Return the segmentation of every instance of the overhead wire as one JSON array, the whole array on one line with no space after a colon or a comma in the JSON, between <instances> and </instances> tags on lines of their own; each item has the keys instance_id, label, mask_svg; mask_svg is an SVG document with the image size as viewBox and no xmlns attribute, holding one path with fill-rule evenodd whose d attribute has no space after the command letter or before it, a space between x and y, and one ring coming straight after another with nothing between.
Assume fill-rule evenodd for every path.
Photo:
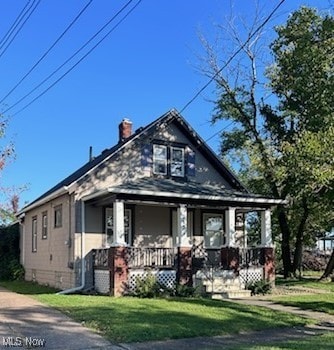
<instances>
[{"instance_id":1,"label":"overhead wire","mask_svg":"<svg viewBox=\"0 0 334 350\"><path fill-rule=\"evenodd\" d=\"M16 106L28 97L53 76L70 61L80 52L93 40L129 6L134 0L129 0L105 25L101 27L99 31L97 32L83 45L62 64L47 77L28 93L12 105L2 112L3 114L7 112ZM79 64L99 45L119 26L142 1L143 0L139 0L119 21L119 22L108 31L91 49L74 64L54 82L47 88L30 102L23 107L12 116L14 116L20 113L41 97L53 87L75 68Z\"/></svg>"},{"instance_id":2,"label":"overhead wire","mask_svg":"<svg viewBox=\"0 0 334 350\"><path fill-rule=\"evenodd\" d=\"M218 76L233 60L245 47L254 36L270 21L273 16L285 1L286 0L281 0L275 7L262 23L251 33L250 34L246 40L230 57L225 63L209 80L184 106L180 111L181 114L183 111L189 107L189 105L193 103L200 95Z\"/></svg>"},{"instance_id":3,"label":"overhead wire","mask_svg":"<svg viewBox=\"0 0 334 350\"><path fill-rule=\"evenodd\" d=\"M1 58L15 39L19 33L22 29L25 24L31 16L35 11L39 4L40 4L41 0L39 0L35 3L34 1L32 4L29 8L25 13L24 15L28 14L27 15L20 27L17 30L13 36L0 54L0 58ZM24 17L22 17L15 27L14 29L17 27L23 18ZM2 48L7 41L7 38L5 42L1 47ZM31 9L32 7L32 11Z\"/></svg>"},{"instance_id":4,"label":"overhead wire","mask_svg":"<svg viewBox=\"0 0 334 350\"><path fill-rule=\"evenodd\" d=\"M14 29L19 21L25 10L31 1L32 0L28 0L25 5L20 12L13 23L5 34L0 40L0 48L2 48L3 44L7 39L6 39Z\"/></svg>"},{"instance_id":5,"label":"overhead wire","mask_svg":"<svg viewBox=\"0 0 334 350\"><path fill-rule=\"evenodd\" d=\"M62 33L47 50L37 61L29 70L15 85L0 101L0 103L1 103L15 91L22 83L34 70L44 59L59 42L65 35L70 29L78 20L86 10L92 2L94 0L90 0L81 10L66 28Z\"/></svg>"}]
</instances>

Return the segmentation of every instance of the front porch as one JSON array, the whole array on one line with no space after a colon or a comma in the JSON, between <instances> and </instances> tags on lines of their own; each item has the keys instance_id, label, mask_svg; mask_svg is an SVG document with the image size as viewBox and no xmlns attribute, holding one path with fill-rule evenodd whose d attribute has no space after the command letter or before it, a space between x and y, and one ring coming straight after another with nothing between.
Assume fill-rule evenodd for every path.
<instances>
[{"instance_id":1,"label":"front porch","mask_svg":"<svg viewBox=\"0 0 334 350\"><path fill-rule=\"evenodd\" d=\"M251 197L223 196L221 189L202 185L195 188L194 184L186 184L176 188L175 192L134 189L115 188L88 196L82 202L81 220L87 243L91 241L90 250L86 243L86 253L93 252L94 280L93 284L96 290L101 293L119 296L134 288L136 276L144 276L149 271L157 276L159 282L173 286L177 284L185 284L190 286L205 285L207 281L223 276L237 280L241 289L249 282L263 279L274 281L274 260L271 233L271 206L277 203L272 200ZM252 240L247 231L246 217L250 212L258 214L259 222L256 241Z\"/></svg>"}]
</instances>

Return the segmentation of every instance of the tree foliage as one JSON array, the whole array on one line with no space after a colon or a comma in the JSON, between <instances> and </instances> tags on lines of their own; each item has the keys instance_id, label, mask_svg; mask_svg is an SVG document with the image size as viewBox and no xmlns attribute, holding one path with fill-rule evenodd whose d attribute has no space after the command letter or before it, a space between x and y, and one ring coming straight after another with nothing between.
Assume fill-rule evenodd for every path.
<instances>
[{"instance_id":1,"label":"tree foliage","mask_svg":"<svg viewBox=\"0 0 334 350\"><path fill-rule=\"evenodd\" d=\"M290 16L285 24L275 28L277 36L269 47L273 62L267 66L264 76L267 80L266 84L261 84L258 75L258 63L259 51L254 49L255 42L249 42L244 48L243 65L236 64L232 78L229 72L219 72L217 60L212 60L212 49L210 53L211 68L214 74L218 72L216 81L218 93L213 121L230 120L234 122L234 127L222 133L221 149L223 156L241 155L240 173L253 191L267 195L286 199L289 205L276 209L277 220L280 231L282 255L285 275L296 271L301 262L303 242L310 242L315 236L315 228L330 226L333 222L334 160L333 161L334 136L334 18L329 14L321 15L314 9L302 7ZM263 87L266 87L272 95L270 102L264 99ZM239 34L234 30L233 40L240 43ZM294 259L292 262L290 248L294 247Z\"/></svg>"}]
</instances>

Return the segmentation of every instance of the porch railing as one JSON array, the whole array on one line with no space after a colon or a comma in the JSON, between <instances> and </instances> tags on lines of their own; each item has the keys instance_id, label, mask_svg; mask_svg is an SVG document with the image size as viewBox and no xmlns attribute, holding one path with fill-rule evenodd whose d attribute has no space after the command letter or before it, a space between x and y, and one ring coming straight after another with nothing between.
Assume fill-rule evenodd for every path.
<instances>
[{"instance_id":1,"label":"porch railing","mask_svg":"<svg viewBox=\"0 0 334 350\"><path fill-rule=\"evenodd\" d=\"M249 266L257 267L263 265L263 263L261 257L261 248L252 248L248 247L250 248L239 248L239 266L242 267L251 267Z\"/></svg>"},{"instance_id":2,"label":"porch railing","mask_svg":"<svg viewBox=\"0 0 334 350\"><path fill-rule=\"evenodd\" d=\"M131 268L141 268L145 267L170 268L174 267L175 263L176 252L174 248L164 248L142 247L130 247L127 249L128 253L128 266Z\"/></svg>"},{"instance_id":3,"label":"porch railing","mask_svg":"<svg viewBox=\"0 0 334 350\"><path fill-rule=\"evenodd\" d=\"M93 264L94 268L108 268L108 255L109 249L107 248L103 248L101 249L94 249L93 252Z\"/></svg>"}]
</instances>

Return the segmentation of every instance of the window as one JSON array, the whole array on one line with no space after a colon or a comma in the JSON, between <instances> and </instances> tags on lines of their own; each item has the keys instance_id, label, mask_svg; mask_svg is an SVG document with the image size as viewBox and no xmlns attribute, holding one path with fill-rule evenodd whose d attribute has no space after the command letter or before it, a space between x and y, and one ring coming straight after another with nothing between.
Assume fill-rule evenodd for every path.
<instances>
[{"instance_id":1,"label":"window","mask_svg":"<svg viewBox=\"0 0 334 350\"><path fill-rule=\"evenodd\" d=\"M37 216L34 216L32 219L32 252L37 252Z\"/></svg>"},{"instance_id":2,"label":"window","mask_svg":"<svg viewBox=\"0 0 334 350\"><path fill-rule=\"evenodd\" d=\"M183 148L177 147L169 147L162 145L153 145L153 173L159 175L169 175L179 177L184 177L185 173L185 153Z\"/></svg>"},{"instance_id":3,"label":"window","mask_svg":"<svg viewBox=\"0 0 334 350\"><path fill-rule=\"evenodd\" d=\"M42 239L47 239L48 231L48 219L47 212L43 212L42 215Z\"/></svg>"},{"instance_id":4,"label":"window","mask_svg":"<svg viewBox=\"0 0 334 350\"><path fill-rule=\"evenodd\" d=\"M54 208L54 227L57 228L62 227L62 205L59 205Z\"/></svg>"},{"instance_id":5,"label":"window","mask_svg":"<svg viewBox=\"0 0 334 350\"><path fill-rule=\"evenodd\" d=\"M166 175L167 173L167 148L166 146L158 145L154 145L153 148L153 173L156 174Z\"/></svg>"},{"instance_id":6,"label":"window","mask_svg":"<svg viewBox=\"0 0 334 350\"><path fill-rule=\"evenodd\" d=\"M106 235L106 245L108 246L112 244L114 240L113 235L113 208L106 208L106 217L105 221ZM124 239L127 244L131 244L132 240L132 214L131 209L125 209L124 212L124 233L125 235Z\"/></svg>"},{"instance_id":7,"label":"window","mask_svg":"<svg viewBox=\"0 0 334 350\"><path fill-rule=\"evenodd\" d=\"M209 213L203 213L203 225L204 243L206 248L219 248L225 243L224 224L224 218L223 214Z\"/></svg>"},{"instance_id":8,"label":"window","mask_svg":"<svg viewBox=\"0 0 334 350\"><path fill-rule=\"evenodd\" d=\"M171 174L172 176L176 176L183 177L184 175L184 149L182 148L171 147Z\"/></svg>"}]
</instances>

